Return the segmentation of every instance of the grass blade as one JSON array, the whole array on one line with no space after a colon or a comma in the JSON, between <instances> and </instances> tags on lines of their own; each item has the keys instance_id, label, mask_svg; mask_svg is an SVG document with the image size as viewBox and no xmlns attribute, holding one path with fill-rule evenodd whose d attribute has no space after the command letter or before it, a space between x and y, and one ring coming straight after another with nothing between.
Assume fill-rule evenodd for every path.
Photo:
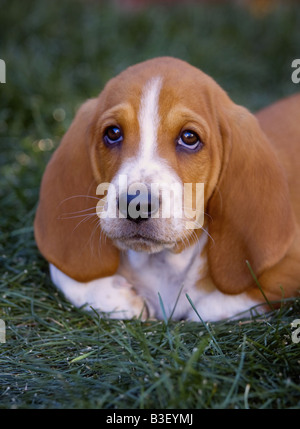
<instances>
[{"instance_id":1,"label":"grass blade","mask_svg":"<svg viewBox=\"0 0 300 429\"><path fill-rule=\"evenodd\" d=\"M217 341L213 334L206 323L203 320L197 310L194 304L188 294L186 294L186 296L191 305L193 309L196 313L199 319L205 328L212 340L214 346L216 350L220 355L224 356L224 354Z\"/></svg>"}]
</instances>

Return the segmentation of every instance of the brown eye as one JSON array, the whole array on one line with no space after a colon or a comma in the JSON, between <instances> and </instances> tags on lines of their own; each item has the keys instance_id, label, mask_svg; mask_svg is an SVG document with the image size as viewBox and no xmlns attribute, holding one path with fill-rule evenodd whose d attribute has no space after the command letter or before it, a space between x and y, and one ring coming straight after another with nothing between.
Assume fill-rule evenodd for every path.
<instances>
[{"instance_id":1,"label":"brown eye","mask_svg":"<svg viewBox=\"0 0 300 429\"><path fill-rule=\"evenodd\" d=\"M106 127L103 138L104 141L107 146L112 146L122 142L123 140L123 134L121 129L117 126L111 126L107 128Z\"/></svg>"},{"instance_id":2,"label":"brown eye","mask_svg":"<svg viewBox=\"0 0 300 429\"><path fill-rule=\"evenodd\" d=\"M177 142L178 146L191 150L196 150L202 147L202 143L198 134L193 131L189 130L184 130L180 135L180 136Z\"/></svg>"}]
</instances>

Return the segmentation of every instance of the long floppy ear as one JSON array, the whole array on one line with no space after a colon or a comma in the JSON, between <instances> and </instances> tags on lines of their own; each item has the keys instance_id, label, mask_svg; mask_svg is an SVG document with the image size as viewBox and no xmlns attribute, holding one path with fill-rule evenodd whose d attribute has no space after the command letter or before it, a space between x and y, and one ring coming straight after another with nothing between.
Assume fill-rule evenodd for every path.
<instances>
[{"instance_id":1,"label":"long floppy ear","mask_svg":"<svg viewBox=\"0 0 300 429\"><path fill-rule=\"evenodd\" d=\"M107 237L104 237L100 230L99 221L95 208L98 201L96 194L96 183L93 176L89 148L90 136L89 127L95 113L97 103L97 99L91 99L82 105L69 129L63 138L61 143L53 155L46 169L42 180L39 203L34 223L35 237L39 249L45 258L70 277L82 282L114 274L117 269L119 261L119 253Z\"/></svg>"},{"instance_id":2,"label":"long floppy ear","mask_svg":"<svg viewBox=\"0 0 300 429\"><path fill-rule=\"evenodd\" d=\"M239 293L253 285L254 281L246 262L248 260L257 277L280 260L286 252L291 242L295 225L290 203L288 187L284 172L270 143L262 131L255 117L245 109L236 105L230 101L223 112L220 122L223 152L222 169L216 189L210 201L208 210L212 220L208 229L215 243L208 247L208 258L212 279L220 290L225 293Z\"/></svg>"}]
</instances>

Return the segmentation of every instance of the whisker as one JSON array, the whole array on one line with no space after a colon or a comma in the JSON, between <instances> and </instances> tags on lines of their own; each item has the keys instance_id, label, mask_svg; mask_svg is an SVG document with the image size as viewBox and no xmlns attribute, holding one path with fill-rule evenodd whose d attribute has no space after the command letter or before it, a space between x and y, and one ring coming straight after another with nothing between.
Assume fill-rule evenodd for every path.
<instances>
[{"instance_id":1,"label":"whisker","mask_svg":"<svg viewBox=\"0 0 300 429\"><path fill-rule=\"evenodd\" d=\"M195 244L198 244L199 243L200 237L199 238L194 230L191 235L192 242Z\"/></svg>"},{"instance_id":2,"label":"whisker","mask_svg":"<svg viewBox=\"0 0 300 429\"><path fill-rule=\"evenodd\" d=\"M64 214L62 214L58 219L62 220L71 219L79 218L84 217L90 217L97 216L97 213L89 213L80 215L68 216L67 217L68 213Z\"/></svg>"},{"instance_id":3,"label":"whisker","mask_svg":"<svg viewBox=\"0 0 300 429\"><path fill-rule=\"evenodd\" d=\"M66 198L59 203L59 206L64 203L72 199L77 198L89 198L94 199L98 201L102 198L92 196L90 195L86 195L82 194L84 195L74 195Z\"/></svg>"},{"instance_id":4,"label":"whisker","mask_svg":"<svg viewBox=\"0 0 300 429\"><path fill-rule=\"evenodd\" d=\"M103 209L100 211L95 205L94 207L90 207L85 209L72 212L62 213L59 218L60 219L71 219L84 216L95 216L95 215L99 217L99 213L101 213L105 210ZM79 214L80 213L86 212L90 210L91 210L95 211L93 213L89 213ZM74 213L74 216L70 216L68 215L73 215Z\"/></svg>"},{"instance_id":5,"label":"whisker","mask_svg":"<svg viewBox=\"0 0 300 429\"><path fill-rule=\"evenodd\" d=\"M86 212L90 210L95 210L96 208L96 206L92 206L94 207L90 207L85 209L72 212L63 213L69 215L81 213Z\"/></svg>"},{"instance_id":6,"label":"whisker","mask_svg":"<svg viewBox=\"0 0 300 429\"><path fill-rule=\"evenodd\" d=\"M210 218L212 220L213 220L212 216L208 213L200 211L202 210L199 210L193 209L193 213L194 211L196 215L200 212L202 212L201 214L205 214L203 215L206 216ZM190 210L190 207L184 206L182 207L184 212L186 209L189 210Z\"/></svg>"},{"instance_id":7,"label":"whisker","mask_svg":"<svg viewBox=\"0 0 300 429\"><path fill-rule=\"evenodd\" d=\"M201 229L212 241L215 246L215 240L213 238L208 232L205 228L201 227Z\"/></svg>"},{"instance_id":8,"label":"whisker","mask_svg":"<svg viewBox=\"0 0 300 429\"><path fill-rule=\"evenodd\" d=\"M102 230L103 229L100 229L99 240L99 244L100 244L101 240L104 238L104 245L106 245L107 239L107 237ZM98 253L99 252L100 246L100 245L99 245L98 249ZM99 221L99 226L100 224L100 219Z\"/></svg>"},{"instance_id":9,"label":"whisker","mask_svg":"<svg viewBox=\"0 0 300 429\"><path fill-rule=\"evenodd\" d=\"M213 221L213 219L211 215L205 212L203 212L204 215L210 218L211 221Z\"/></svg>"},{"instance_id":10,"label":"whisker","mask_svg":"<svg viewBox=\"0 0 300 429\"><path fill-rule=\"evenodd\" d=\"M88 243L89 241L91 252L93 253L94 248L93 247L93 242L92 242L95 235L95 234L100 226L100 220L99 218L97 219L93 219L94 224L93 229L90 235L89 239ZM98 256L100 256L99 252L100 246L100 241L99 242L98 247ZM101 233L99 235L99 241L100 239ZM99 231L101 232L101 230Z\"/></svg>"},{"instance_id":11,"label":"whisker","mask_svg":"<svg viewBox=\"0 0 300 429\"><path fill-rule=\"evenodd\" d=\"M186 231L185 230L182 238L182 242L184 246L184 250L185 249L189 246L190 242L189 241L189 237Z\"/></svg>"},{"instance_id":12,"label":"whisker","mask_svg":"<svg viewBox=\"0 0 300 429\"><path fill-rule=\"evenodd\" d=\"M87 214L85 217L85 218L80 221L74 228L72 232L72 235L78 227L83 223L91 219L91 216L90 218Z\"/></svg>"}]
</instances>

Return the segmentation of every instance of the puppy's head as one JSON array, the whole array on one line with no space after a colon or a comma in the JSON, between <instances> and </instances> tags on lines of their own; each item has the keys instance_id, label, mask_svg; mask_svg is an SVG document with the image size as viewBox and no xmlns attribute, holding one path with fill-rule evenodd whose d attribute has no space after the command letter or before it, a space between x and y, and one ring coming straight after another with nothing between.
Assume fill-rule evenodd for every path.
<instances>
[{"instance_id":1,"label":"puppy's head","mask_svg":"<svg viewBox=\"0 0 300 429\"><path fill-rule=\"evenodd\" d=\"M100 96L95 116L91 124L91 146L93 170L97 183L101 184L98 189L99 196L107 188L102 184L109 184L106 196L98 205L101 228L106 235L113 240L116 246L122 249L133 249L138 251L157 252L167 248L177 251L199 236L204 220L204 210L205 202L214 188L221 162L217 146L220 135L211 135L211 129L215 127L207 87L213 84L212 80L196 69L178 60L166 58L148 61L130 68L108 83Z\"/></svg>"},{"instance_id":2,"label":"puppy's head","mask_svg":"<svg viewBox=\"0 0 300 429\"><path fill-rule=\"evenodd\" d=\"M108 83L97 99L90 100L82 106L61 144L54 154L44 174L35 224L36 241L45 257L68 275L80 281L113 274L118 267L120 250L133 249L137 251L156 252L166 249L177 252L194 242L204 233L209 237L208 262L211 275L218 288L228 293L240 292L254 283L246 264L247 259L257 274L275 264L284 254L291 241L294 227L285 177L271 146L262 132L255 118L245 109L234 104L214 80L199 70L182 61L171 58L158 58L130 67Z\"/></svg>"}]
</instances>

